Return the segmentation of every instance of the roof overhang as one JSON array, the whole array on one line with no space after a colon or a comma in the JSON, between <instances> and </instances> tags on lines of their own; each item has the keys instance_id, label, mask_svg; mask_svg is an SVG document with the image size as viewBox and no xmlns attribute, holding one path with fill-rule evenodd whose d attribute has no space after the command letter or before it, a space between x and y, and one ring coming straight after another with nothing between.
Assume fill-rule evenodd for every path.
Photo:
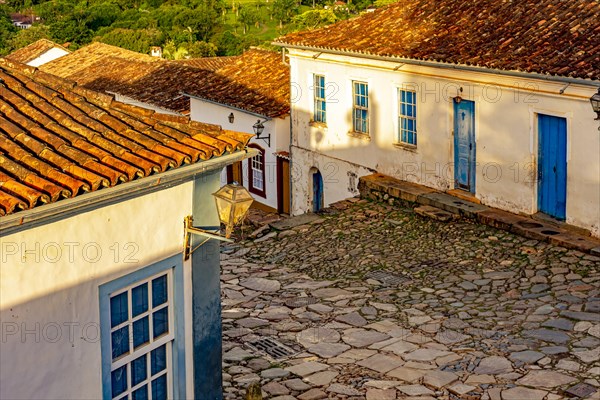
<instances>
[{"instance_id":1,"label":"roof overhang","mask_svg":"<svg viewBox=\"0 0 600 400\"><path fill-rule=\"evenodd\" d=\"M392 56L384 56L366 53L362 53L346 50L332 49L315 46L297 45L274 41L272 45L293 49L312 51L337 55L346 56L383 61L438 68L466 71L531 79L536 79L548 81L585 85L595 87L600 87L600 81L585 79L551 75L519 71L504 70L458 64L446 63L435 61L421 60Z\"/></svg>"},{"instance_id":2,"label":"roof overhang","mask_svg":"<svg viewBox=\"0 0 600 400\"><path fill-rule=\"evenodd\" d=\"M8 215L0 218L0 237L15 233L60 220L133 198L170 188L195 179L211 172L220 171L226 166L258 154L258 150L248 148L244 150L173 169L169 171L124 183L108 188L99 190L64 200Z\"/></svg>"}]
</instances>

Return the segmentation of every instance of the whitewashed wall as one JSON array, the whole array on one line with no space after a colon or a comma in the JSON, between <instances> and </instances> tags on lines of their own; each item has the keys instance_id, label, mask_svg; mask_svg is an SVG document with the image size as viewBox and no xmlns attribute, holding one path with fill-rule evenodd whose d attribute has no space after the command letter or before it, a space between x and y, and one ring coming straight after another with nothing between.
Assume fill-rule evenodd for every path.
<instances>
[{"instance_id":1,"label":"whitewashed wall","mask_svg":"<svg viewBox=\"0 0 600 400\"><path fill-rule=\"evenodd\" d=\"M28 62L27 65L35 67L42 65L59 58L66 55L70 54L69 52L63 49L54 47L42 54L38 57Z\"/></svg>"},{"instance_id":2,"label":"whitewashed wall","mask_svg":"<svg viewBox=\"0 0 600 400\"><path fill-rule=\"evenodd\" d=\"M276 158L274 154L279 151L289 151L290 133L289 115L284 118L275 118L262 123L265 127L262 137L271 134L271 142L269 147L265 140L252 138L250 142L256 144L265 150L266 165L265 169L266 179L265 185L266 198L253 193L252 194L256 201L274 209L278 208L277 194ZM191 111L190 118L193 120L220 125L225 129L254 134L253 127L259 117L240 110L236 110L223 106L193 98L191 98ZM248 177L248 160L243 160L244 187L249 188ZM230 124L228 117L232 112L234 116L234 122ZM227 174L223 171L221 181L225 183ZM260 118L261 122L266 118Z\"/></svg>"},{"instance_id":3,"label":"whitewashed wall","mask_svg":"<svg viewBox=\"0 0 600 400\"><path fill-rule=\"evenodd\" d=\"M462 98L475 101L476 160L477 164L476 195L484 204L517 213L531 214L537 212L537 185L535 181L538 153L536 113L567 117L568 133L567 223L591 230L594 236L600 236L600 151L600 134L589 101L595 90L591 87L572 84L559 94L565 84L547 81L537 81L496 75L417 66L325 54L313 59L314 52L290 49L291 79L299 94L292 104L292 149L293 159L293 214L310 211L311 183L298 183L310 178L308 171L319 164L337 172L327 180L328 171L319 166L325 182L324 197L325 205L353 195L348 189L347 171L353 168L360 176L371 170L441 190L452 189L454 184L453 157L453 98L463 87ZM418 146L414 150L394 145L397 128L397 90L402 87L413 88L418 92L417 107ZM370 123L370 140L347 135L352 128L352 80L366 81L369 85ZM325 76L327 95L327 127L310 124L313 112L313 77L315 73Z\"/></svg>"},{"instance_id":4,"label":"whitewashed wall","mask_svg":"<svg viewBox=\"0 0 600 400\"><path fill-rule=\"evenodd\" d=\"M102 399L101 348L99 333L99 286L127 274L181 252L183 244L183 218L192 213L192 196L193 182L171 188L1 238L0 298L2 329L0 365L0 399ZM191 332L191 323L186 323L186 370L187 392L191 398L193 391L193 375ZM184 266L186 320L191 321L190 266L188 262Z\"/></svg>"}]
</instances>

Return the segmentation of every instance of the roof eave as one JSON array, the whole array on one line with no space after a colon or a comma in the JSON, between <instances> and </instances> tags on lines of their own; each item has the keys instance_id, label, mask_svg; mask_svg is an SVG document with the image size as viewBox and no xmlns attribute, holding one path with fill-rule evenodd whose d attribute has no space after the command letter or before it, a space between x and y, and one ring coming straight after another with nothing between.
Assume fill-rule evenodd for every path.
<instances>
[{"instance_id":1,"label":"roof eave","mask_svg":"<svg viewBox=\"0 0 600 400\"><path fill-rule=\"evenodd\" d=\"M600 80L596 80L544 74L520 71L493 69L484 67L459 64L446 63L435 61L421 60L392 56L384 56L366 53L362 53L339 49L334 49L317 46L313 46L290 44L283 42L274 41L270 43L276 46L301 50L314 51L325 53L383 61L387 61L406 64L439 68L483 73L507 76L558 82L585 85L595 87L600 87Z\"/></svg>"},{"instance_id":2,"label":"roof eave","mask_svg":"<svg viewBox=\"0 0 600 400\"><path fill-rule=\"evenodd\" d=\"M109 205L121 202L150 193L173 187L194 179L199 176L215 171L220 171L228 165L256 155L257 150L246 148L241 151L175 169L118 185L38 207L4 216L0 220L0 237L5 236L87 212Z\"/></svg>"}]
</instances>

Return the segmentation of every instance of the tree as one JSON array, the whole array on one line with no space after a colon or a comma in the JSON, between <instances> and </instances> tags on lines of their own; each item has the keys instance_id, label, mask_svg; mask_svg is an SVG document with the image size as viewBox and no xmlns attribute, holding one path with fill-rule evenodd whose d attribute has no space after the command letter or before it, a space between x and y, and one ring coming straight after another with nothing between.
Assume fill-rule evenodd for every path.
<instances>
[{"instance_id":1,"label":"tree","mask_svg":"<svg viewBox=\"0 0 600 400\"><path fill-rule=\"evenodd\" d=\"M117 28L101 36L95 38L95 40L108 44L120 47L134 51L147 54L149 51L151 46L160 45L163 41L162 33L160 31L153 29L138 30Z\"/></svg>"},{"instance_id":2,"label":"tree","mask_svg":"<svg viewBox=\"0 0 600 400\"><path fill-rule=\"evenodd\" d=\"M0 6L0 56L5 55L13 49L9 47L9 42L14 35L15 35L17 30L14 26L7 12L4 7Z\"/></svg>"},{"instance_id":3,"label":"tree","mask_svg":"<svg viewBox=\"0 0 600 400\"><path fill-rule=\"evenodd\" d=\"M303 13L294 17L292 21L293 21L297 29L312 29L326 25L335 23L338 19L335 14L331 9L321 9L319 10L310 10Z\"/></svg>"},{"instance_id":4,"label":"tree","mask_svg":"<svg viewBox=\"0 0 600 400\"><path fill-rule=\"evenodd\" d=\"M299 7L296 0L274 0L272 7L272 13L275 18L279 21L279 26L281 30L283 28L283 24L289 22L293 16L299 12Z\"/></svg>"},{"instance_id":5,"label":"tree","mask_svg":"<svg viewBox=\"0 0 600 400\"><path fill-rule=\"evenodd\" d=\"M215 57L217 54L217 47L215 44L202 41L198 41L191 44L188 44L187 48L189 56L193 58L204 57Z\"/></svg>"},{"instance_id":6,"label":"tree","mask_svg":"<svg viewBox=\"0 0 600 400\"><path fill-rule=\"evenodd\" d=\"M18 32L7 41L7 46L10 52L11 51L24 47L40 39L49 38L49 31L48 27L41 25L35 25L30 28L22 30L18 30Z\"/></svg>"},{"instance_id":7,"label":"tree","mask_svg":"<svg viewBox=\"0 0 600 400\"><path fill-rule=\"evenodd\" d=\"M239 20L243 26L243 33L246 34L247 32L247 28L252 25L258 23L260 17L257 11L253 7L245 6L240 9Z\"/></svg>"}]
</instances>

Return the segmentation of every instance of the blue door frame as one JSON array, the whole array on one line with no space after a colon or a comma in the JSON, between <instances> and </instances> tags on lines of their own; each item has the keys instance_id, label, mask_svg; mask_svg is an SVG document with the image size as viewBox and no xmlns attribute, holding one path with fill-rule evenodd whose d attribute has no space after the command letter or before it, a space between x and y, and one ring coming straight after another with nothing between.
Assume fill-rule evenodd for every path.
<instances>
[{"instance_id":1,"label":"blue door frame","mask_svg":"<svg viewBox=\"0 0 600 400\"><path fill-rule=\"evenodd\" d=\"M565 118L541 114L538 115L538 210L543 213L547 214L561 220L566 219L566 196L567 174L567 127Z\"/></svg>"},{"instance_id":2,"label":"blue door frame","mask_svg":"<svg viewBox=\"0 0 600 400\"><path fill-rule=\"evenodd\" d=\"M313 186L313 212L319 212L323 207L323 181L321 173L317 169L317 171L313 173L312 177L313 183L312 188Z\"/></svg>"},{"instance_id":3,"label":"blue door frame","mask_svg":"<svg viewBox=\"0 0 600 400\"><path fill-rule=\"evenodd\" d=\"M454 104L454 171L455 187L475 194L476 156L475 133L475 105L474 101L462 100L458 103L455 99Z\"/></svg>"}]
</instances>

